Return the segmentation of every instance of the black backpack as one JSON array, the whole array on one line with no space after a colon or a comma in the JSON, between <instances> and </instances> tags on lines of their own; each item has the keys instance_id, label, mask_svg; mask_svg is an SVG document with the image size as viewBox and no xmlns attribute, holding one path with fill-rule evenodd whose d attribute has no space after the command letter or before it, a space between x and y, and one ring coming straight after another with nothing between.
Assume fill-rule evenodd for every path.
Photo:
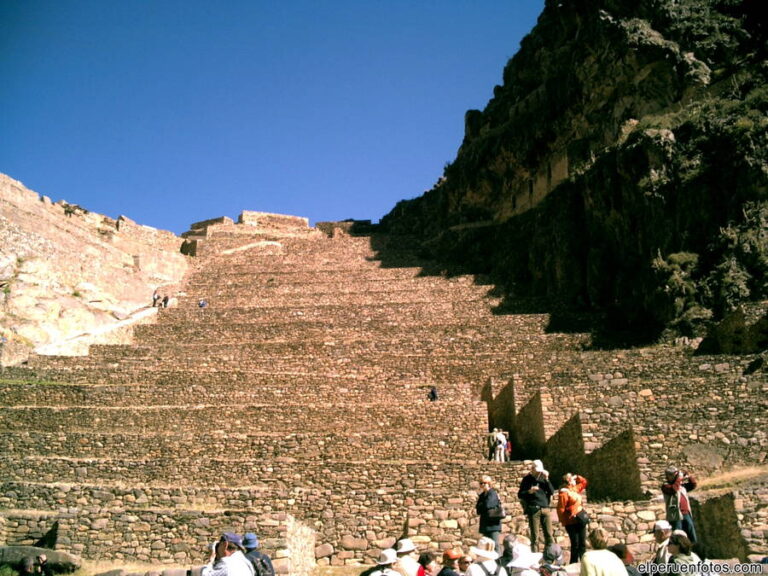
<instances>
[{"instance_id":1,"label":"black backpack","mask_svg":"<svg viewBox=\"0 0 768 576\"><path fill-rule=\"evenodd\" d=\"M266 561L263 555L261 555L248 557L253 565L255 574L255 576L275 576L274 571L270 565L269 561Z\"/></svg>"}]
</instances>

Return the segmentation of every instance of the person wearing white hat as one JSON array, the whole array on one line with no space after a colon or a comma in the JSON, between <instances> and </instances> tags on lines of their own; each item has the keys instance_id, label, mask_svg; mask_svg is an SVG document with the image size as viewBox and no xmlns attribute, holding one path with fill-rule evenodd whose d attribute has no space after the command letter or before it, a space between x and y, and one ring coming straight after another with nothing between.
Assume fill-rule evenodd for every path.
<instances>
[{"instance_id":1,"label":"person wearing white hat","mask_svg":"<svg viewBox=\"0 0 768 576\"><path fill-rule=\"evenodd\" d=\"M391 548L381 550L377 564L377 569L370 573L370 576L401 576L393 567L397 562L397 555L395 550Z\"/></svg>"},{"instance_id":2,"label":"person wearing white hat","mask_svg":"<svg viewBox=\"0 0 768 576\"><path fill-rule=\"evenodd\" d=\"M518 540L516 536L512 535L506 535L502 543L503 555L497 560L506 570L509 576L539 576L539 564L543 554L532 552L529 546Z\"/></svg>"},{"instance_id":3,"label":"person wearing white hat","mask_svg":"<svg viewBox=\"0 0 768 576\"><path fill-rule=\"evenodd\" d=\"M545 470L541 460L534 460L531 465L529 473L522 480L518 492L518 497L522 502L524 511L529 523L531 546L531 551L538 552L538 532L540 527L543 534L545 547L554 542L552 526L550 515L550 501L554 493L554 488L549 479L549 473Z\"/></svg>"},{"instance_id":4,"label":"person wearing white hat","mask_svg":"<svg viewBox=\"0 0 768 576\"><path fill-rule=\"evenodd\" d=\"M651 561L655 564L665 564L669 563L670 555L668 548L669 541L672 531L672 526L667 520L659 520L654 525L654 529L653 533L655 541L657 545L653 560Z\"/></svg>"},{"instance_id":5,"label":"person wearing white hat","mask_svg":"<svg viewBox=\"0 0 768 576\"><path fill-rule=\"evenodd\" d=\"M468 572L468 576L508 576L507 572L504 567L497 563L499 555L496 551L496 543L491 538L485 537L481 537L478 541L476 546L470 547L470 553L475 557L476 561L470 565Z\"/></svg>"},{"instance_id":6,"label":"person wearing white hat","mask_svg":"<svg viewBox=\"0 0 768 576\"><path fill-rule=\"evenodd\" d=\"M397 556L397 562L395 568L398 572L404 576L417 576L418 570L420 565L414 556L417 551L416 547L410 538L404 538L397 541L395 548Z\"/></svg>"}]
</instances>

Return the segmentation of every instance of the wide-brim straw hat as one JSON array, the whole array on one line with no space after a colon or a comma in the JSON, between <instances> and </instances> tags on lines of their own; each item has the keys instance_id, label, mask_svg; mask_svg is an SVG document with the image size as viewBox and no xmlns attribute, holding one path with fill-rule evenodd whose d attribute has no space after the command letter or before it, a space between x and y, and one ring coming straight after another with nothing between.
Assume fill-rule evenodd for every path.
<instances>
[{"instance_id":1,"label":"wide-brim straw hat","mask_svg":"<svg viewBox=\"0 0 768 576\"><path fill-rule=\"evenodd\" d=\"M381 551L379 558L376 565L389 565L393 564L397 561L397 557L396 553L394 549L389 548Z\"/></svg>"},{"instance_id":2,"label":"wide-brim straw hat","mask_svg":"<svg viewBox=\"0 0 768 576\"><path fill-rule=\"evenodd\" d=\"M484 537L479 539L477 545L470 548L470 553L477 557L489 560L496 560L499 556L495 549L495 542L489 538Z\"/></svg>"}]
</instances>

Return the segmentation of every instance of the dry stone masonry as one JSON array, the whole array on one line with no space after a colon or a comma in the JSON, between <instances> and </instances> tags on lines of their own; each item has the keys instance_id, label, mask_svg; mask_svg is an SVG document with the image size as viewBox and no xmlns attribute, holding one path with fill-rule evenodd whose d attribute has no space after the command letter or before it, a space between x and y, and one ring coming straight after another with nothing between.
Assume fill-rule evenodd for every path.
<instances>
[{"instance_id":1,"label":"dry stone masonry","mask_svg":"<svg viewBox=\"0 0 768 576\"><path fill-rule=\"evenodd\" d=\"M471 542L478 535L474 504L480 474L492 474L511 513L504 530L527 534L515 493L529 458L542 458L555 475L574 470L591 478L589 509L593 517L642 559L651 551L650 526L664 514L658 487L662 470L671 462L689 467L704 479L728 471L748 470L748 480L702 490L696 505L705 545L727 557L766 552L768 489L763 467L768 450L765 373L744 373L752 357L693 357L684 347L589 352L587 335L548 333L548 314L495 314L496 298L472 277L430 275L412 253L407 238L351 234L349 222L309 228L306 219L245 211L237 223L225 217L196 224L185 236L184 252L193 256L176 306L161 310L155 323L136 327L131 344L92 346L88 357L34 356L27 366L5 370L0 389L0 542L31 545L58 521L58 547L89 558L193 567L202 561L206 544L222 530L255 531L282 573L307 574L315 563L336 565L369 563L405 531L420 547L438 550ZM517 461L500 465L485 461L485 434L494 425L510 431ZM440 401L427 401L430 386L439 388Z\"/></svg>"}]
</instances>

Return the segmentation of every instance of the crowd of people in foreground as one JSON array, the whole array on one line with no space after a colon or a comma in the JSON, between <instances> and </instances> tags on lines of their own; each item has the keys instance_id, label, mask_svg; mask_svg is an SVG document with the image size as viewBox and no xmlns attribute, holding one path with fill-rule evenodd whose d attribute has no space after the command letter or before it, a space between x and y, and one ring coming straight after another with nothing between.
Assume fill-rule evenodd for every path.
<instances>
[{"instance_id":1,"label":"crowd of people in foreground","mask_svg":"<svg viewBox=\"0 0 768 576\"><path fill-rule=\"evenodd\" d=\"M542 462L534 459L530 464L529 472L522 478L517 495L527 519L530 532L530 547L511 534L501 540L502 524L506 511L489 475L482 476L475 508L479 519L479 531L482 537L466 556L461 550L448 550L443 555L441 567L427 553L419 557L420 570L409 569L409 563L399 559L392 564L392 552L385 550L379 560L380 568L372 572L372 576L384 576L397 573L403 576L548 576L566 572L565 566L570 564L569 573L579 573L583 576L638 576L657 574L703 574L709 572L693 549L696 538L688 492L696 488L697 482L694 476L673 466L665 470L661 491L664 497L666 519L655 522L653 532L656 546L652 560L636 567L632 554L625 544L608 545L608 534L600 527L594 527L584 505L585 492L588 485L587 479L579 474L565 473L560 488L556 491ZM568 563L560 546L555 542L551 511L554 499L558 518L569 538L570 553ZM543 553L538 553L543 541Z\"/></svg>"},{"instance_id":2,"label":"crowd of people in foreground","mask_svg":"<svg viewBox=\"0 0 768 576\"><path fill-rule=\"evenodd\" d=\"M440 561L434 552L419 552L412 541L406 538L397 541L395 547L381 550L376 566L364 571L360 576L564 576L578 574L582 576L641 576L659 574L678 576L701 576L719 571L704 569L702 561L692 550L693 545L683 530L672 530L667 521L658 521L655 526L656 550L652 561L637 566L632 555L624 543L608 546L608 533L600 527L592 529L587 536L588 549L576 560L578 564L566 564L562 547L555 543L548 544L542 553L533 552L529 546L514 535L506 535L501 542L501 552L497 552L495 541L485 535L465 553L462 548L453 548L443 551ZM761 565L753 564L754 570L742 570L741 573L762 574Z\"/></svg>"},{"instance_id":3,"label":"crowd of people in foreground","mask_svg":"<svg viewBox=\"0 0 768 576\"><path fill-rule=\"evenodd\" d=\"M501 538L502 524L506 511L489 475L482 475L475 508L480 520L479 530L481 537L467 554L462 547L444 549L439 557L434 551L419 551L410 538L399 539L394 547L381 550L376 565L363 572L360 576L562 576L578 573L582 576L652 576L656 574L704 576L711 571L693 549L696 539L688 492L696 487L696 479L686 471L671 467L667 468L661 490L664 496L666 519L657 521L653 529L655 548L652 560L637 566L630 550L622 543L610 546L607 532L602 527L592 527L590 518L583 506L588 480L579 474L568 473L563 476L560 489L556 493L541 460L534 460L520 483L517 495L527 518L530 531L530 544L512 534ZM246 534L242 539L237 534L225 533L211 548L211 558L200 576L274 576L274 570L268 558L257 550L258 542L254 534ZM555 493L557 518L569 536L570 555L567 563L561 546L555 543L550 508ZM748 570L743 565L740 573L763 573L758 570ZM543 539L543 552L538 550Z\"/></svg>"},{"instance_id":4,"label":"crowd of people in foreground","mask_svg":"<svg viewBox=\"0 0 768 576\"><path fill-rule=\"evenodd\" d=\"M555 542L551 514L552 503L555 496L557 518L567 533L570 543L570 563L577 563L586 552L587 534L590 518L583 504L588 483L584 476L573 473L563 475L560 488L556 491L541 460L532 460L529 471L521 480L517 496L528 521L532 552L537 552L542 539L544 548ZM665 502L666 523L670 526L670 530L681 530L691 543L695 543L696 535L688 493L697 486L696 478L687 472L672 466L665 471L665 479L661 487ZM480 478L480 488L476 504L476 512L480 520L479 532L496 543L496 552L500 551L499 539L502 527L502 520L507 514L490 477L485 475Z\"/></svg>"},{"instance_id":5,"label":"crowd of people in foreground","mask_svg":"<svg viewBox=\"0 0 768 576\"><path fill-rule=\"evenodd\" d=\"M275 576L275 570L269 556L259 550L259 541L255 533L247 533L242 536L231 532L223 533L219 540L211 544L208 562L201 570L201 576Z\"/></svg>"}]
</instances>

